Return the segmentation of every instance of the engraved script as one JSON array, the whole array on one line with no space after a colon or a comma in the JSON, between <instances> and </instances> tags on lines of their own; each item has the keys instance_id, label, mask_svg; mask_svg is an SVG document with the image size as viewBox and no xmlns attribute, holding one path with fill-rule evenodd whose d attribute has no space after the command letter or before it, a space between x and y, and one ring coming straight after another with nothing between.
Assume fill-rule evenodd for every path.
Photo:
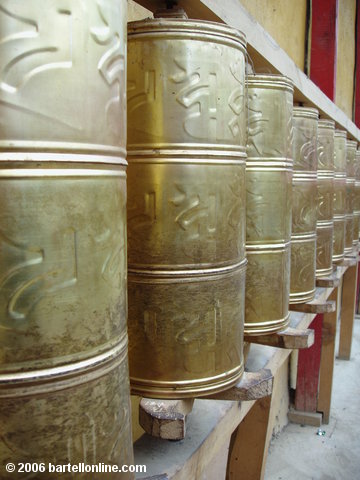
<instances>
[{"instance_id":1,"label":"engraved script","mask_svg":"<svg viewBox=\"0 0 360 480\"><path fill-rule=\"evenodd\" d=\"M33 308L44 296L53 294L60 290L73 286L77 281L78 273L77 268L77 242L76 233L72 228L58 233L56 242L48 242L47 247L29 245L8 237L4 232L0 231L0 250L4 252L4 259L9 251L9 257L15 259L14 264L9 266L0 274L0 292L7 298L6 314L1 314L2 324L10 328L14 326L14 321L24 321Z\"/></svg>"}]
</instances>

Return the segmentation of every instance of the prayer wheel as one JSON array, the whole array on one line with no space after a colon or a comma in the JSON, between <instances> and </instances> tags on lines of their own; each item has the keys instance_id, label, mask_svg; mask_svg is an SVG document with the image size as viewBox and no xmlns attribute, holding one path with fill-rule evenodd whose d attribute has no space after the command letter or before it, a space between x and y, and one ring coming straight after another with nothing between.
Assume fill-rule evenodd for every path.
<instances>
[{"instance_id":1,"label":"prayer wheel","mask_svg":"<svg viewBox=\"0 0 360 480\"><path fill-rule=\"evenodd\" d=\"M334 142L335 122L331 120L319 120L318 124L317 167L317 222L316 231L317 235L316 248L316 277L320 277L328 275L332 273L333 239L333 232L334 228L333 217L334 185Z\"/></svg>"},{"instance_id":2,"label":"prayer wheel","mask_svg":"<svg viewBox=\"0 0 360 480\"><path fill-rule=\"evenodd\" d=\"M304 303L313 299L315 292L316 254L317 194L317 136L318 112L315 108L301 107L293 107L293 126L294 130L293 147L293 155L294 165L292 187L292 223L291 248L290 303Z\"/></svg>"},{"instance_id":3,"label":"prayer wheel","mask_svg":"<svg viewBox=\"0 0 360 480\"><path fill-rule=\"evenodd\" d=\"M126 250L126 107L125 102L126 6L125 1L105 0L101 2L76 0L69 2L32 0L24 1L6 1L1 2L0 23L2 81L0 85L0 116L2 120L0 135L0 389L0 478L14 478L14 474L5 472L6 462L69 464L79 463L129 465L133 463L130 415L127 349ZM133 474L108 473L107 478L133 479ZM90 478L101 479L104 474L94 472ZM58 474L46 472L46 478L58 478ZM69 472L63 478L73 478L73 473Z\"/></svg>"},{"instance_id":4,"label":"prayer wheel","mask_svg":"<svg viewBox=\"0 0 360 480\"><path fill-rule=\"evenodd\" d=\"M360 150L357 149L355 159L355 187L354 210L354 238L357 234L357 238L359 241L360 233Z\"/></svg>"},{"instance_id":5,"label":"prayer wheel","mask_svg":"<svg viewBox=\"0 0 360 480\"><path fill-rule=\"evenodd\" d=\"M265 334L280 330L287 326L289 321L290 253L291 220L292 156L292 127L293 87L290 80L281 75L249 75L247 79L248 95L248 138L246 172L246 251L248 262L246 278L245 328L247 334Z\"/></svg>"},{"instance_id":6,"label":"prayer wheel","mask_svg":"<svg viewBox=\"0 0 360 480\"><path fill-rule=\"evenodd\" d=\"M130 380L133 393L149 397L176 398L204 395L225 389L237 382L243 371L243 337L245 270L245 162L246 156L245 73L245 38L239 31L222 24L174 18L156 19L129 23L128 36L128 261L129 343Z\"/></svg>"},{"instance_id":7,"label":"prayer wheel","mask_svg":"<svg viewBox=\"0 0 360 480\"><path fill-rule=\"evenodd\" d=\"M333 254L333 263L340 263L344 257L345 239L345 210L346 188L346 131L336 129L334 137L334 202L333 206L334 210L334 231Z\"/></svg>"},{"instance_id":8,"label":"prayer wheel","mask_svg":"<svg viewBox=\"0 0 360 480\"><path fill-rule=\"evenodd\" d=\"M353 239L358 235L354 235L354 211L355 189L355 158L357 146L357 141L346 140L346 195L345 234L345 253L349 253L352 251L353 247L357 245L357 240Z\"/></svg>"}]
</instances>

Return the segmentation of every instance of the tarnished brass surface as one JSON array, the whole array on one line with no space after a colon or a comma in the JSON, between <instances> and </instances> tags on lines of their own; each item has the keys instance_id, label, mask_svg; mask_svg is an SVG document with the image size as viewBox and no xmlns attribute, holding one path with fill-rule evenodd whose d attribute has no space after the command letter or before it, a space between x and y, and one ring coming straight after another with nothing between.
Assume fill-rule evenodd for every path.
<instances>
[{"instance_id":1,"label":"tarnished brass surface","mask_svg":"<svg viewBox=\"0 0 360 480\"><path fill-rule=\"evenodd\" d=\"M355 224L358 224L358 228L357 231L355 226L354 228L354 239L356 234L358 240L360 236L360 150L356 150L355 162L355 180L354 203L354 220Z\"/></svg>"},{"instance_id":2,"label":"tarnished brass surface","mask_svg":"<svg viewBox=\"0 0 360 480\"><path fill-rule=\"evenodd\" d=\"M172 19L150 19L143 21L128 23L128 150L164 149L196 149L209 148L219 150L230 150L245 153L246 136L245 87L245 38L239 31L225 25L212 22Z\"/></svg>"},{"instance_id":3,"label":"tarnished brass surface","mask_svg":"<svg viewBox=\"0 0 360 480\"><path fill-rule=\"evenodd\" d=\"M128 372L126 349L126 342L114 356L110 355L98 365L73 364L73 372L69 371L67 375L55 368L34 372L30 375L41 374L41 378L29 377L20 379L12 374L0 374L0 413L1 431L0 454L0 479L30 479L29 473L7 473L4 466L8 463L48 463L65 465L69 463L76 466L80 463L97 465L101 463L120 466L133 464L131 433ZM48 473L32 474L31 478L57 479L62 478L69 480L75 477L84 480L92 479L99 480L105 478L127 480L134 479L133 473Z\"/></svg>"},{"instance_id":4,"label":"tarnished brass surface","mask_svg":"<svg viewBox=\"0 0 360 480\"><path fill-rule=\"evenodd\" d=\"M291 246L291 268L290 291L290 303L301 303L312 299L315 292L316 252L317 195L317 136L318 112L315 108L299 107L294 107L293 114L294 140L293 145L294 157L294 168L292 184L292 223ZM330 210L328 206L323 210Z\"/></svg>"},{"instance_id":5,"label":"tarnished brass surface","mask_svg":"<svg viewBox=\"0 0 360 480\"><path fill-rule=\"evenodd\" d=\"M193 397L207 393L220 391L237 382L244 369L243 360L243 322L245 279L245 259L240 265L208 274L203 271L182 274L174 272L163 275L129 271L129 349L131 388L133 393L157 398L182 397Z\"/></svg>"},{"instance_id":6,"label":"tarnished brass surface","mask_svg":"<svg viewBox=\"0 0 360 480\"><path fill-rule=\"evenodd\" d=\"M334 200L334 143L335 123L331 120L318 120L318 127L317 160L317 224L316 231L317 235L316 254L316 277L320 277L328 275L332 272L333 239L333 220L334 210L333 206Z\"/></svg>"},{"instance_id":7,"label":"tarnished brass surface","mask_svg":"<svg viewBox=\"0 0 360 480\"><path fill-rule=\"evenodd\" d=\"M357 246L357 245L359 241L359 237L360 219L360 213L358 213L354 212L353 219L353 246Z\"/></svg>"},{"instance_id":8,"label":"tarnished brass surface","mask_svg":"<svg viewBox=\"0 0 360 480\"><path fill-rule=\"evenodd\" d=\"M318 223L316 231L317 236L316 241L316 277L326 276L332 273L333 241L334 225L333 221L326 223L327 222Z\"/></svg>"},{"instance_id":9,"label":"tarnished brass surface","mask_svg":"<svg viewBox=\"0 0 360 480\"><path fill-rule=\"evenodd\" d=\"M224 389L236 383L243 372L243 336L245 291L245 146L246 128L245 101L245 43L243 35L235 29L216 23L166 18L129 23L128 74L128 251L129 273L129 350L131 387L134 393L157 398L178 398L204 395Z\"/></svg>"},{"instance_id":10,"label":"tarnished brass surface","mask_svg":"<svg viewBox=\"0 0 360 480\"><path fill-rule=\"evenodd\" d=\"M24 154L9 154L1 153L0 158L0 272L1 345L0 372L0 418L2 433L0 444L1 466L8 461L73 463L92 459L97 462L132 463L129 406L128 371L126 355L126 236L125 215L126 197L125 164L111 166L102 162L102 157L88 156L88 162L71 163L76 157L64 154L61 162L45 162L32 153L32 161L22 161ZM90 443L81 447L86 437ZM6 160L12 155L12 163Z\"/></svg>"},{"instance_id":11,"label":"tarnished brass surface","mask_svg":"<svg viewBox=\"0 0 360 480\"><path fill-rule=\"evenodd\" d=\"M297 236L291 239L291 283L290 303L303 303L313 299L315 291L315 274L314 274L316 267L316 235L306 235L302 236ZM309 290L305 290L305 285Z\"/></svg>"},{"instance_id":12,"label":"tarnished brass surface","mask_svg":"<svg viewBox=\"0 0 360 480\"><path fill-rule=\"evenodd\" d=\"M0 98L0 117L3 121L0 130L0 150L14 150L28 152L49 151L65 151L125 156L126 137L125 72L126 37L126 2L122 0L73 0L69 1L57 0L46 1L38 0L2 0L0 12L0 34L1 40L0 63L1 67Z\"/></svg>"},{"instance_id":13,"label":"tarnished brass surface","mask_svg":"<svg viewBox=\"0 0 360 480\"><path fill-rule=\"evenodd\" d=\"M291 219L292 143L292 114L293 88L291 82L285 77L278 75L249 75L248 80L248 120L249 126L247 151L248 155L246 170L246 250L248 262L246 283L245 333L248 335L275 332L285 327L289 322L290 254Z\"/></svg>"},{"instance_id":14,"label":"tarnished brass surface","mask_svg":"<svg viewBox=\"0 0 360 480\"><path fill-rule=\"evenodd\" d=\"M342 130L335 130L334 141L334 211L334 232L333 255L333 262L338 263L344 258L345 240L345 223L346 201L346 132Z\"/></svg>"},{"instance_id":15,"label":"tarnished brass surface","mask_svg":"<svg viewBox=\"0 0 360 480\"><path fill-rule=\"evenodd\" d=\"M355 228L354 221L355 189L355 182L356 166L355 161L357 142L348 140L346 142L346 202L345 233L345 253L351 253L354 244L356 245L358 241L354 242L354 232Z\"/></svg>"},{"instance_id":16,"label":"tarnished brass surface","mask_svg":"<svg viewBox=\"0 0 360 480\"><path fill-rule=\"evenodd\" d=\"M334 137L334 168L335 174L346 174L346 166L347 162L346 157L346 131L336 129Z\"/></svg>"},{"instance_id":17,"label":"tarnished brass surface","mask_svg":"<svg viewBox=\"0 0 360 480\"><path fill-rule=\"evenodd\" d=\"M344 257L345 239L345 215L341 216L334 216L334 230L333 253L333 262L338 263L342 261Z\"/></svg>"}]
</instances>

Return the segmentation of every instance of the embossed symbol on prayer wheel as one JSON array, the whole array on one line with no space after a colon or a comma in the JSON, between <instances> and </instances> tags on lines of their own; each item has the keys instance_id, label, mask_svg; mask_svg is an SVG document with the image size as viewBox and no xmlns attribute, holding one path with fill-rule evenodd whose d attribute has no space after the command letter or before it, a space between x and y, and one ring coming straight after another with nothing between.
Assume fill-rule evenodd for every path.
<instances>
[{"instance_id":1,"label":"embossed symbol on prayer wheel","mask_svg":"<svg viewBox=\"0 0 360 480\"><path fill-rule=\"evenodd\" d=\"M293 146L294 150L293 193L291 249L290 303L302 303L311 300L315 295L316 245L317 201L317 134L318 112L315 108L299 107L294 107L293 114L294 139Z\"/></svg>"},{"instance_id":2,"label":"embossed symbol on prayer wheel","mask_svg":"<svg viewBox=\"0 0 360 480\"><path fill-rule=\"evenodd\" d=\"M345 220L346 198L346 132L342 130L335 130L334 141L334 211L334 231L333 254L333 262L336 263L340 262L344 258L345 240Z\"/></svg>"},{"instance_id":3,"label":"embossed symbol on prayer wheel","mask_svg":"<svg viewBox=\"0 0 360 480\"><path fill-rule=\"evenodd\" d=\"M290 251L291 217L292 145L292 126L293 86L288 78L278 75L249 75L248 80L248 124L249 124L246 173L246 205L247 221L246 250L248 262L246 278L246 297L245 330L246 334L258 334L274 332L285 327L289 321Z\"/></svg>"},{"instance_id":4,"label":"embossed symbol on prayer wheel","mask_svg":"<svg viewBox=\"0 0 360 480\"><path fill-rule=\"evenodd\" d=\"M246 127L245 102L245 41L243 35L235 29L220 24L175 18L150 20L130 23L128 41L128 224L130 381L133 392L150 397L175 398L206 394L224 389L238 381L243 371L243 340L245 267L245 149Z\"/></svg>"},{"instance_id":5,"label":"embossed symbol on prayer wheel","mask_svg":"<svg viewBox=\"0 0 360 480\"><path fill-rule=\"evenodd\" d=\"M5 466L6 462L103 463L120 465L133 463L130 416L127 349L126 186L126 114L125 93L126 5L124 1L103 0L73 1L3 0L0 9L0 73L0 114L2 121L0 136L0 412L0 465ZM9 478L1 469L0 478Z\"/></svg>"}]
</instances>

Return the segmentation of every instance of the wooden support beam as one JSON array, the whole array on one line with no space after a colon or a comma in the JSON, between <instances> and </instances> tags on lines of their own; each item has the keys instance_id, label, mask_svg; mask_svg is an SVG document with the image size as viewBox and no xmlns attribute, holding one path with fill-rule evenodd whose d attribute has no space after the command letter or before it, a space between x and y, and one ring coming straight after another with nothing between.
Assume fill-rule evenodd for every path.
<instances>
[{"instance_id":1,"label":"wooden support beam","mask_svg":"<svg viewBox=\"0 0 360 480\"><path fill-rule=\"evenodd\" d=\"M289 422L304 425L309 425L317 427L320 427L322 423L322 414L315 412L299 411L294 409L290 409L288 413Z\"/></svg>"},{"instance_id":2,"label":"wooden support beam","mask_svg":"<svg viewBox=\"0 0 360 480\"><path fill-rule=\"evenodd\" d=\"M288 349L298 349L309 348L314 342L314 334L313 330L309 329L302 330L289 327L286 329L272 334L264 335L247 335L244 337L247 342L271 346Z\"/></svg>"},{"instance_id":3,"label":"wooden support beam","mask_svg":"<svg viewBox=\"0 0 360 480\"><path fill-rule=\"evenodd\" d=\"M335 98L336 78L337 52L337 20L338 0L312 0L311 5L312 10L311 21L311 46L310 69L310 78L333 102Z\"/></svg>"},{"instance_id":4,"label":"wooden support beam","mask_svg":"<svg viewBox=\"0 0 360 480\"><path fill-rule=\"evenodd\" d=\"M231 437L229 451L226 480L258 480L263 479L268 448L268 427L271 402L271 395L257 401L243 420L234 431Z\"/></svg>"},{"instance_id":5,"label":"wooden support beam","mask_svg":"<svg viewBox=\"0 0 360 480\"><path fill-rule=\"evenodd\" d=\"M320 300L314 300L308 303L296 304L290 304L289 307L290 310L299 312L317 314L328 313L336 311L336 302L327 300L326 301Z\"/></svg>"},{"instance_id":6,"label":"wooden support beam","mask_svg":"<svg viewBox=\"0 0 360 480\"><path fill-rule=\"evenodd\" d=\"M317 287L328 288L335 288L339 286L341 281L341 279L334 276L335 277L327 277L317 278L316 281L316 285Z\"/></svg>"},{"instance_id":7,"label":"wooden support beam","mask_svg":"<svg viewBox=\"0 0 360 480\"><path fill-rule=\"evenodd\" d=\"M186 430L186 417L192 410L194 399L172 400L162 400L146 398L142 398L139 407L139 422L141 426L149 435L160 438L170 440L180 440L185 438Z\"/></svg>"},{"instance_id":8,"label":"wooden support beam","mask_svg":"<svg viewBox=\"0 0 360 480\"><path fill-rule=\"evenodd\" d=\"M263 369L257 372L245 372L237 385L217 394L207 396L202 398L218 400L243 401L256 400L271 395L273 386L273 376L270 369Z\"/></svg>"},{"instance_id":9,"label":"wooden support beam","mask_svg":"<svg viewBox=\"0 0 360 480\"><path fill-rule=\"evenodd\" d=\"M323 413L323 423L329 423L331 402L333 375L335 351L336 321L337 313L335 312L323 314L322 340L319 385L317 408L318 411ZM329 299L336 301L337 295L337 288L332 291Z\"/></svg>"},{"instance_id":10,"label":"wooden support beam","mask_svg":"<svg viewBox=\"0 0 360 480\"><path fill-rule=\"evenodd\" d=\"M352 339L353 327L355 312L356 293L357 281L357 265L355 264L347 269L343 277L342 301L339 346L339 352L338 357L341 359L350 360Z\"/></svg>"}]
</instances>

